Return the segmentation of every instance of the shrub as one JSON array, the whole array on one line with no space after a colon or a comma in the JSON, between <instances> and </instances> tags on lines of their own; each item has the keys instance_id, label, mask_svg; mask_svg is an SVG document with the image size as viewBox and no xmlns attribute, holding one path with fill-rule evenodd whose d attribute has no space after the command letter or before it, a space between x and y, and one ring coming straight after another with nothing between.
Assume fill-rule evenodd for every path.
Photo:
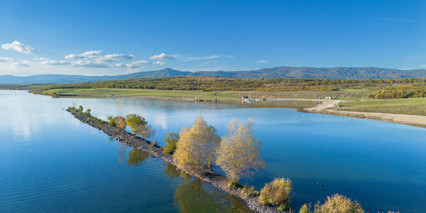
<instances>
[{"instance_id":1,"label":"shrub","mask_svg":"<svg viewBox=\"0 0 426 213\"><path fill-rule=\"evenodd\" d=\"M248 187L246 183L243 188L241 190L242 195L246 198L255 197L259 195L259 191L256 191L253 186Z\"/></svg>"},{"instance_id":2,"label":"shrub","mask_svg":"<svg viewBox=\"0 0 426 213\"><path fill-rule=\"evenodd\" d=\"M287 211L291 208L290 204L288 202L284 204L281 204L278 208L278 210L283 211L281 212Z\"/></svg>"},{"instance_id":3,"label":"shrub","mask_svg":"<svg viewBox=\"0 0 426 213\"><path fill-rule=\"evenodd\" d=\"M262 189L260 193L259 199L259 203L263 205L280 205L289 202L289 196L292 190L293 184L290 179L286 178L275 178L271 183L267 183Z\"/></svg>"},{"instance_id":4,"label":"shrub","mask_svg":"<svg viewBox=\"0 0 426 213\"><path fill-rule=\"evenodd\" d=\"M229 181L227 186L228 186L229 189L236 189L242 187L237 181Z\"/></svg>"},{"instance_id":5,"label":"shrub","mask_svg":"<svg viewBox=\"0 0 426 213\"><path fill-rule=\"evenodd\" d=\"M164 138L163 140L167 143L166 144L163 151L165 152L163 153L167 153L171 154L175 152L176 151L177 143L179 139L179 134L177 133L169 132Z\"/></svg>"},{"instance_id":6,"label":"shrub","mask_svg":"<svg viewBox=\"0 0 426 213\"><path fill-rule=\"evenodd\" d=\"M361 206L357 201L353 201L346 197L338 194L334 194L333 196L329 197L327 197L327 201L322 205L321 206L318 202L315 206L315 213L327 213L331 212L344 213L364 213L364 211Z\"/></svg>"},{"instance_id":7,"label":"shrub","mask_svg":"<svg viewBox=\"0 0 426 213\"><path fill-rule=\"evenodd\" d=\"M310 213L312 212L311 205L312 204L306 204L302 205L302 206L299 211L299 213Z\"/></svg>"}]
</instances>

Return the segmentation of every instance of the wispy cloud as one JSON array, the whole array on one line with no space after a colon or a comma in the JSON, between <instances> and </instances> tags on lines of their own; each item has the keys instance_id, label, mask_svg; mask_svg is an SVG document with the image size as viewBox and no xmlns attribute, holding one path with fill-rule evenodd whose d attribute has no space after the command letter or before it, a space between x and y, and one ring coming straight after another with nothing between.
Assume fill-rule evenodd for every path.
<instances>
[{"instance_id":1,"label":"wispy cloud","mask_svg":"<svg viewBox=\"0 0 426 213\"><path fill-rule=\"evenodd\" d=\"M155 55L149 58L152 60L159 60L170 59L174 59L174 57L169 55L164 54L166 53L160 53L162 54Z\"/></svg>"},{"instance_id":2,"label":"wispy cloud","mask_svg":"<svg viewBox=\"0 0 426 213\"><path fill-rule=\"evenodd\" d=\"M17 62L12 64L12 67L15 68L25 68L30 67L29 63L26 61L20 61L22 62Z\"/></svg>"},{"instance_id":3,"label":"wispy cloud","mask_svg":"<svg viewBox=\"0 0 426 213\"><path fill-rule=\"evenodd\" d=\"M110 55L101 56L94 59L101 61L108 62L123 60L130 60L134 58L134 56L133 55L117 54L108 54Z\"/></svg>"},{"instance_id":4,"label":"wispy cloud","mask_svg":"<svg viewBox=\"0 0 426 213\"><path fill-rule=\"evenodd\" d=\"M131 63L126 65L127 68L131 68L131 69L135 68L139 68L145 66L143 65L149 64L149 61L143 60L138 60L140 61L135 61Z\"/></svg>"},{"instance_id":5,"label":"wispy cloud","mask_svg":"<svg viewBox=\"0 0 426 213\"><path fill-rule=\"evenodd\" d=\"M7 50L13 50L22 53L30 54L34 52L34 48L28 45L26 45L18 41L14 41L11 43L2 44L2 49Z\"/></svg>"},{"instance_id":6,"label":"wispy cloud","mask_svg":"<svg viewBox=\"0 0 426 213\"><path fill-rule=\"evenodd\" d=\"M256 63L266 63L268 61L264 60L260 60L256 61Z\"/></svg>"},{"instance_id":7,"label":"wispy cloud","mask_svg":"<svg viewBox=\"0 0 426 213\"><path fill-rule=\"evenodd\" d=\"M95 57L101 53L101 50L95 50L91 51L87 51L83 53L79 54L70 54L65 56L65 59L84 59L91 58Z\"/></svg>"},{"instance_id":8,"label":"wispy cloud","mask_svg":"<svg viewBox=\"0 0 426 213\"><path fill-rule=\"evenodd\" d=\"M0 57L0 62L7 63L15 61L11 58L4 57Z\"/></svg>"},{"instance_id":9,"label":"wispy cloud","mask_svg":"<svg viewBox=\"0 0 426 213\"><path fill-rule=\"evenodd\" d=\"M165 63L161 61L156 61L151 63L154 65L158 65L163 66Z\"/></svg>"},{"instance_id":10,"label":"wispy cloud","mask_svg":"<svg viewBox=\"0 0 426 213\"><path fill-rule=\"evenodd\" d=\"M41 64L54 65L58 66L63 65L70 65L71 63L67 61L63 60L58 60L60 61L54 60L45 60L47 61L42 61Z\"/></svg>"},{"instance_id":11,"label":"wispy cloud","mask_svg":"<svg viewBox=\"0 0 426 213\"><path fill-rule=\"evenodd\" d=\"M194 56L184 57L183 60L186 61L193 61L208 60L216 59L222 56L218 55L212 55L210 56Z\"/></svg>"},{"instance_id":12,"label":"wispy cloud","mask_svg":"<svg viewBox=\"0 0 426 213\"><path fill-rule=\"evenodd\" d=\"M71 64L76 67L80 67L93 68L109 68L108 64L100 62L86 61L81 60L73 62Z\"/></svg>"}]
</instances>

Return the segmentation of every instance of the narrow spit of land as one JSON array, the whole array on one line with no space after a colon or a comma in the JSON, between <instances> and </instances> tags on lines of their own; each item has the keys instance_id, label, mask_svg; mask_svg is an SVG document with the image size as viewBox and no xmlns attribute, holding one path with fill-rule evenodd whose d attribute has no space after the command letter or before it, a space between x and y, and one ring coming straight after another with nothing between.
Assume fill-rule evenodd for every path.
<instances>
[{"instance_id":1,"label":"narrow spit of land","mask_svg":"<svg viewBox=\"0 0 426 213\"><path fill-rule=\"evenodd\" d=\"M163 148L155 145L149 141L136 136L124 130L114 126L109 125L103 121L90 115L83 113L76 114L68 109L67 111L71 113L74 117L82 122L102 131L108 135L115 138L116 140L140 151L144 151L153 156L160 158L166 162L176 166L175 162L173 160L173 154L168 154L163 152ZM188 170L181 170L184 172L214 186L219 189L243 200L252 211L263 213L276 213L280 212L276 206L263 206L258 203L258 197L247 198L243 196L239 189L230 189L227 185L228 181L225 177L211 170L196 171Z\"/></svg>"}]
</instances>

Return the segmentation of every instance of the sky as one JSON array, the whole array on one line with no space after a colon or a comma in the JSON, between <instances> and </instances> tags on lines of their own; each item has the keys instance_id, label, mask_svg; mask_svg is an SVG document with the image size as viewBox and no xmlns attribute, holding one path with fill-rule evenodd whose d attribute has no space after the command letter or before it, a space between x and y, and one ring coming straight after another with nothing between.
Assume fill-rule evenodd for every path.
<instances>
[{"instance_id":1,"label":"sky","mask_svg":"<svg viewBox=\"0 0 426 213\"><path fill-rule=\"evenodd\" d=\"M24 76L42 74L95 75L115 75L171 68L186 71L210 71L223 70L227 71L250 70L269 67L285 66L334 67L375 67L405 69L426 69L426 1L422 0L381 1L363 0L262 0L254 1L250 0L236 1L183 0L169 1L162 0L126 1L78 1L42 0L36 1L2 0L0 4L0 75Z\"/></svg>"}]
</instances>

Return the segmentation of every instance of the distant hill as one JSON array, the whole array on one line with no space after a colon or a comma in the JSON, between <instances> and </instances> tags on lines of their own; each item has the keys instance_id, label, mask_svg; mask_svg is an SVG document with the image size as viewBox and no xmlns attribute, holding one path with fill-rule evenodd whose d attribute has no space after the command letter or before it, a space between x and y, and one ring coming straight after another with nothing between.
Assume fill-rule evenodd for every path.
<instances>
[{"instance_id":1,"label":"distant hill","mask_svg":"<svg viewBox=\"0 0 426 213\"><path fill-rule=\"evenodd\" d=\"M418 77L419 78L426 78L426 70L405 70L378 68L373 67L361 68L344 67L328 68L300 67L294 67L280 66L282 67L269 68L265 68L257 70L245 71L201 71L195 72L181 71L168 68L166 69L155 71L141 72L124 75L110 76L94 76L72 75L60 75L56 74L44 75L37 75L25 77L6 75L0 76L0 84L20 84L43 83L73 83L90 82L106 80L111 80L135 78L139 78L143 77L150 78L184 76L199 76L222 77L245 78L317 78L340 79L389 79Z\"/></svg>"}]
</instances>

